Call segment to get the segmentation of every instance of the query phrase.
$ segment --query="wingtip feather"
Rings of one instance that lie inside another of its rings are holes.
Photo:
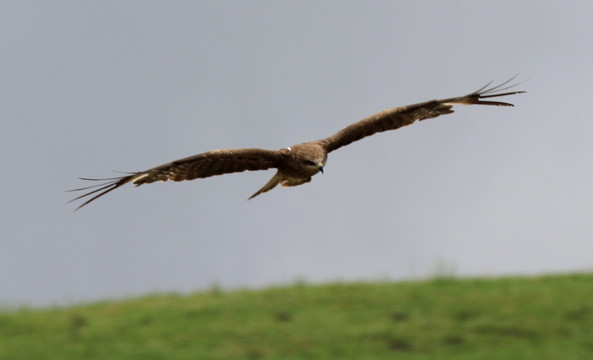
[[[81,180],[90,181],[107,181],[101,183],[84,187],[68,190],[65,192],[86,191],[84,190],[95,189],[84,193],[72,199],[67,202],[68,204],[91,195],[96,194],[96,195],[87,200],[77,207],[74,211],[76,211],[93,201],[100,197],[121,186],[133,180],[135,175],[131,175],[127,176],[110,178],[88,178],[80,177]]]

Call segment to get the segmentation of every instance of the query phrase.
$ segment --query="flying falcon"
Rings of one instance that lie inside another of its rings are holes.
[[[70,202],[94,195],[79,206],[77,210],[113,190],[128,183],[132,183],[137,186],[158,181],[180,181],[238,172],[261,170],[276,168],[277,172],[264,186],[252,195],[249,199],[272,189],[279,184],[288,187],[301,185],[310,181],[312,176],[323,171],[329,153],[353,142],[380,132],[397,129],[415,122],[451,113],[454,104],[477,105],[514,106],[509,103],[497,101],[488,101],[484,99],[524,93],[524,91],[502,92],[518,85],[508,85],[516,76],[498,85],[490,87],[492,82],[476,91],[464,96],[428,101],[416,104],[388,109],[363,119],[344,128],[328,138],[303,143],[277,150],[268,150],[255,148],[243,149],[224,149],[210,151],[174,161],[143,171],[131,173],[125,176],[101,179],[79,178],[90,181],[100,181],[101,183],[68,191],[88,191],[70,201]]]

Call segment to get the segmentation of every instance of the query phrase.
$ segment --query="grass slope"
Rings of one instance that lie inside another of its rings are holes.
[[[438,279],[422,282],[333,284],[320,286],[298,285],[254,291],[210,292],[187,296],[163,295],[55,309],[9,311],[0,313],[0,359],[112,359],[234,359],[473,359],[593,359],[593,275],[563,275],[532,278],[472,279]]]

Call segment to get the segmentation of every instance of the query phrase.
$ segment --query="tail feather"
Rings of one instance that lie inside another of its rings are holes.
[[[281,178],[278,171],[264,186],[251,196],[247,199],[249,200],[255,197],[260,194],[268,191],[271,190],[278,185],[281,179]]]

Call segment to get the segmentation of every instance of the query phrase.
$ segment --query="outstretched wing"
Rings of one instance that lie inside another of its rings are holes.
[[[101,183],[68,191],[88,191],[70,201],[70,202],[96,194],[87,200],[76,209],[77,210],[96,199],[121,186],[131,182],[137,186],[158,181],[179,181],[210,177],[212,176],[245,171],[264,170],[280,166],[288,153],[284,150],[240,149],[226,149],[211,151],[185,158],[161,165],[145,171],[131,173],[125,176],[101,179],[81,178],[83,180],[102,182]]]
[[[438,100],[433,100],[416,104],[388,109],[368,117],[346,127],[335,134],[325,139],[319,141],[325,148],[328,153],[341,147],[376,133],[390,130],[394,130],[404,126],[412,124],[413,122],[435,117],[453,112],[452,108],[454,104],[475,105],[513,106],[512,104],[498,101],[486,101],[481,99],[505,96],[523,93],[525,91],[500,92],[514,87],[520,84],[508,85],[516,76],[496,86],[490,87],[490,83],[476,91],[464,96]]]

